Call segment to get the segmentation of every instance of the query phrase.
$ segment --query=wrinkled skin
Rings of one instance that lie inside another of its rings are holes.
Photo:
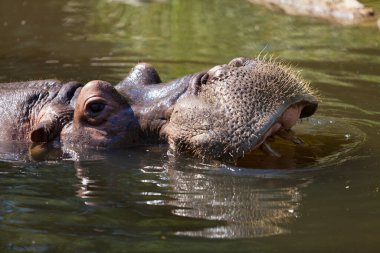
[[[289,131],[299,118],[307,117],[313,114],[317,107],[317,100],[309,86],[289,69],[270,61],[236,58],[228,64],[216,66],[207,71],[191,74],[167,83],[162,83],[155,69],[147,63],[138,64],[123,81],[114,87],[107,82],[96,80],[83,85],[73,82],[63,85],[53,80],[17,83],[17,90],[14,84],[0,84],[0,95],[3,99],[0,116],[5,122],[0,129],[0,141],[15,140],[37,142],[47,142],[59,139],[63,145],[71,147],[99,149],[130,146],[143,143],[153,143],[161,140],[169,143],[173,152],[188,152],[204,158],[235,161],[252,150],[260,147],[273,155],[277,155],[265,141],[268,137],[279,134],[296,142],[301,142]]]
[[[122,83],[123,90],[116,89],[106,81],[95,80],[83,85],[77,82],[72,82],[63,84],[56,80],[42,80],[0,84],[0,117],[4,123],[0,127],[0,141],[4,143],[13,141],[31,143],[46,143],[58,141],[64,146],[77,151],[85,149],[101,149],[129,147],[137,144],[154,143],[161,141],[159,137],[159,130],[171,115],[167,108],[174,104],[177,99],[188,87],[189,76],[164,84],[150,85],[162,82],[155,70],[147,64],[139,64]],[[125,93],[126,85],[130,87],[128,97]],[[46,150],[39,146],[36,150]],[[130,103],[134,103],[133,109]]]
[[[0,116],[2,123],[0,126],[0,141],[18,141],[23,142],[27,141],[38,142],[46,142],[51,141],[59,135],[62,128],[72,119],[73,111],[71,104],[74,93],[81,84],[76,82],[67,83],[62,85],[58,80],[38,80],[34,81],[11,83],[6,83],[0,84]]]
[[[166,83],[162,83],[158,74],[152,66],[146,63],[142,63],[135,66],[124,80],[115,86],[116,90],[128,100],[140,124],[142,134],[152,140],[159,138],[162,127],[167,124],[171,116],[174,105],[185,97],[194,94],[193,87],[199,81],[198,78],[206,72],[202,72],[185,76]]]
[[[318,102],[310,86],[288,68],[270,61],[237,58],[227,64],[214,67],[207,71],[189,75],[166,84],[148,85],[146,83],[160,82],[157,74],[152,67],[146,64],[139,65],[133,70],[131,75],[116,87],[121,93],[129,99],[143,128],[148,128],[169,142],[171,149],[175,152],[189,152],[204,158],[235,161],[249,152],[260,147],[272,155],[277,155],[265,141],[271,136],[278,134],[297,143],[303,142],[293,135],[290,129],[301,118],[310,116],[316,111]],[[130,82],[132,78],[149,81],[138,84],[138,82]]]
[[[122,147],[135,144],[139,137],[140,128],[132,110],[126,99],[118,93],[112,85],[103,81],[92,81],[83,86],[77,82],[73,82],[62,84],[56,80],[39,80],[35,81],[12,83],[6,83],[0,84],[0,117],[2,121],[0,128],[0,141],[5,142],[14,141],[21,142],[44,143],[60,140],[64,146],[75,147],[105,148],[114,147]]]
[[[128,147],[138,144],[159,142],[159,130],[170,114],[166,109],[173,104],[188,86],[188,76],[167,84],[149,85],[161,82],[157,73],[150,65],[139,64],[123,82],[123,90],[118,90],[106,81],[95,80],[83,85],[77,82],[72,82],[63,84],[56,80],[41,80],[0,84],[0,118],[3,124],[0,125],[0,141],[4,143],[13,141],[31,143],[46,143],[58,141],[65,146],[79,151],[83,149],[102,149]],[[130,87],[129,96],[125,96],[124,90],[127,83]],[[141,71],[140,66],[150,66]],[[131,102],[136,103],[132,109]]]

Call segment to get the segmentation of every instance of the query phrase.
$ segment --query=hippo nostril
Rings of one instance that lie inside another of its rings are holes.
[[[207,82],[209,78],[209,74],[207,73],[204,75],[203,75],[200,81],[201,85],[203,85],[207,84]]]
[[[204,77],[204,76],[208,76],[207,72],[201,72],[199,73],[194,75],[191,79],[189,83],[189,89],[190,93],[194,95],[198,95],[198,93],[202,84],[203,84],[202,81]],[[207,83],[207,78],[206,81]]]
[[[242,57],[241,57],[231,60],[228,64],[228,66],[233,67],[245,67],[243,66],[255,67],[257,65],[257,61],[255,60]]]
[[[244,66],[246,61],[247,61],[247,59],[243,57],[238,57],[240,58],[236,58],[232,60],[228,63],[229,66],[234,67],[239,67]]]
[[[212,68],[207,72],[208,76],[212,78],[212,77],[216,77],[219,76],[224,73],[224,72],[223,68],[227,65],[218,65]]]

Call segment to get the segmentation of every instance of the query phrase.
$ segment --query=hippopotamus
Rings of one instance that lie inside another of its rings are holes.
[[[234,59],[227,64],[215,66],[208,70],[189,75],[165,84],[160,83],[160,79],[155,69],[147,64],[139,64],[134,68],[129,76],[116,86],[117,90],[130,101],[141,126],[168,142],[173,153],[187,152],[203,158],[235,161],[254,149],[260,148],[274,156],[278,155],[269,145],[266,141],[271,136],[278,135],[299,144],[303,142],[292,133],[291,128],[301,118],[309,117],[315,113],[318,103],[316,91],[294,71],[290,68],[271,60],[240,58]]]
[[[153,143],[160,141],[156,129],[160,128],[160,120],[171,115],[160,115],[160,113],[167,113],[166,108],[174,103],[178,94],[188,87],[188,76],[160,85],[161,81],[156,71],[150,72],[145,68],[144,75],[140,75],[141,66],[146,66],[139,63],[122,83],[124,90],[126,82],[132,87],[138,87],[126,96],[124,92],[120,92],[117,88],[122,85],[114,87],[106,81],[96,80],[91,81],[84,85],[75,81],[64,83],[57,80],[40,80],[0,84],[0,117],[2,121],[0,128],[0,142],[7,142],[11,141],[33,143],[43,143],[59,141],[62,145],[79,149],[87,148],[103,149],[128,147],[143,143]],[[152,91],[142,88],[149,84],[156,84]]]
[[[297,143],[301,142],[289,131],[298,119],[310,116],[316,111],[318,103],[314,90],[293,71],[289,68],[269,60],[258,59],[236,58],[229,63],[163,83],[154,67],[146,63],[137,64],[125,79],[115,86],[107,82],[98,80],[91,81],[84,85],[78,82],[61,83],[55,80],[46,80],[0,84],[1,108],[0,113],[3,123],[0,127],[0,141],[23,141],[37,143],[59,140],[63,145],[71,147],[104,149],[126,147],[146,143],[167,142],[173,153],[187,152],[203,158],[209,158],[223,160],[237,160],[251,150],[261,147],[272,154],[276,154],[266,142],[267,138],[276,134],[280,134]]]
[[[0,128],[0,141],[6,142],[13,141],[22,142],[43,143],[58,140],[67,145],[78,145],[92,147],[126,146],[137,141],[139,125],[128,102],[109,83],[102,81],[92,81],[83,86],[80,82],[74,82],[62,83],[56,80],[38,80],[32,81],[0,84],[0,117],[2,121]]]

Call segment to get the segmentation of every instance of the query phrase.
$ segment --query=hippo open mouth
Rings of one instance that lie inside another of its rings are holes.
[[[267,139],[271,137],[278,136],[282,138],[290,141],[296,144],[303,144],[304,142],[299,138],[295,134],[291,129],[295,125],[299,119],[311,116],[315,112],[317,108],[317,103],[312,103],[303,101],[297,104],[292,105],[285,109],[285,112],[279,113],[280,117],[273,117],[272,122],[268,123],[268,127],[264,127],[261,132],[264,133],[261,138],[257,143],[252,149],[253,150],[260,148],[265,152],[272,156],[276,157],[280,157],[281,155],[273,149],[267,141]]]
[[[303,142],[293,134],[290,129],[301,118],[309,117],[316,111],[318,103],[315,93],[305,81],[296,73],[289,68],[268,60],[236,58],[228,64],[216,66],[206,72],[195,75],[189,89],[192,94],[185,96],[176,103],[169,121],[162,129],[162,133],[168,138],[171,148],[177,151],[187,151],[204,158],[208,157],[223,160],[237,160],[254,149],[261,148],[272,155],[280,155],[272,149],[266,141],[270,136],[278,135],[297,143]]]

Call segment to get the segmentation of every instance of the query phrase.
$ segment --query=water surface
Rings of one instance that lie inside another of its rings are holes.
[[[342,26],[311,18],[286,16],[278,12],[272,12],[243,0],[194,0],[140,1],[126,0],[10,1],[0,0],[0,82],[49,78],[87,82],[94,79],[103,79],[115,84],[125,76],[133,65],[142,61],[150,62],[157,68],[164,81],[226,62],[237,56],[254,57],[261,53],[273,55],[295,66],[319,90],[322,100],[317,113],[311,119],[302,121],[294,129],[305,142],[301,147],[276,139],[272,144],[283,156],[277,160],[258,151],[236,165],[205,162],[188,156],[178,158],[168,155],[166,146],[149,146],[110,152],[92,152],[84,154],[67,154],[56,148],[44,157],[32,157],[25,146],[13,143],[0,143],[0,252],[11,252],[259,252],[377,252],[380,223],[380,105],[378,100],[380,85],[380,31],[372,23],[356,26]],[[367,4],[380,13],[380,3],[368,0]]]

